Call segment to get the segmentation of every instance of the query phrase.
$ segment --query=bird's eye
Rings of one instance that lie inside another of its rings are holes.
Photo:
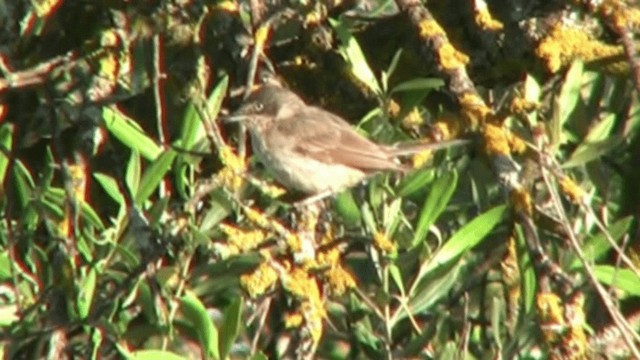
[[[262,111],[264,107],[265,106],[261,103],[256,103],[254,106],[255,110],[258,111]]]

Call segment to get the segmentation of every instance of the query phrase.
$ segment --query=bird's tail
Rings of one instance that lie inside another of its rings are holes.
[[[437,150],[452,147],[466,145],[471,144],[472,140],[462,139],[457,139],[451,140],[429,143],[404,143],[388,147],[394,156],[404,156],[411,155],[425,151],[430,150]]]

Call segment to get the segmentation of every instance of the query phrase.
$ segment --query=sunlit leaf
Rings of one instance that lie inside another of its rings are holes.
[[[104,107],[102,112],[103,122],[108,131],[121,141],[125,145],[131,149],[136,151],[148,160],[152,160],[159,156],[162,150],[149,136],[145,134],[143,130],[135,121],[118,110],[114,107]]]
[[[219,349],[219,338],[218,331],[212,321],[205,307],[195,294],[189,291],[181,298],[181,305],[180,307],[185,316],[191,324],[193,329],[197,335],[203,352],[208,359],[221,359]]]

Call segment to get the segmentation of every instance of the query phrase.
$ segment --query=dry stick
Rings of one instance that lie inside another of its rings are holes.
[[[634,344],[634,339],[628,334],[632,334],[638,342],[640,338],[635,332],[627,321],[614,305],[611,298],[596,277],[591,267],[588,263],[573,232],[570,225],[564,209],[561,204],[560,196],[552,186],[547,171],[542,170],[542,175],[546,186],[550,193],[556,211],[561,218],[561,223],[570,241],[572,247],[579,259],[583,264],[590,281],[595,288],[616,325],[621,330],[621,335],[635,358],[640,359],[640,352]]]
[[[271,296],[265,300],[266,304],[263,304],[264,308],[262,309],[257,330],[252,340],[251,353],[254,356],[257,352],[258,342],[262,333],[262,329],[263,329],[266,323],[267,316],[271,305],[272,300]]]
[[[589,216],[593,217],[595,223],[597,227],[603,234],[611,246],[615,249],[620,261],[625,265],[640,279],[640,271],[629,257],[625,254],[623,249],[617,244],[603,223],[598,217],[593,209],[582,199],[580,199],[578,204],[583,211]],[[553,174],[556,178],[560,179],[567,176],[560,170],[560,166],[551,157],[544,155],[540,152],[541,156],[545,156],[547,160],[543,166]]]
[[[166,120],[164,108],[165,108],[163,89],[163,83],[166,76],[163,70],[164,69],[163,58],[163,49],[164,43],[160,35],[155,35],[153,38],[153,63],[154,67],[153,84],[153,90],[156,106],[156,111],[157,131],[159,140],[162,144],[166,142],[165,134],[166,130],[165,128]]]
[[[165,101],[163,87],[166,76],[163,70],[164,66],[163,62],[164,58],[163,54],[164,46],[164,42],[160,35],[156,34],[153,38],[153,64],[154,68],[153,81],[153,92],[155,101],[155,105],[158,139],[161,144],[166,144],[166,126]],[[161,181],[158,190],[161,196],[166,196],[167,190],[167,184],[166,180]]]
[[[458,98],[467,93],[478,94],[473,83],[469,77],[464,66],[454,67],[446,67],[439,63],[439,70],[449,77],[449,82],[448,87]],[[410,21],[416,28],[420,29],[423,24],[427,22],[437,23],[435,19],[430,13],[428,9],[424,6],[420,0],[394,0],[401,11],[408,15]],[[425,44],[433,54],[438,53],[442,46],[450,44],[446,34],[443,32],[423,39]]]
[[[633,79],[636,90],[640,93],[640,59],[636,55],[636,49],[633,37],[631,33],[628,28],[618,28],[617,31],[624,49],[625,53],[627,57],[632,71],[634,75]]]

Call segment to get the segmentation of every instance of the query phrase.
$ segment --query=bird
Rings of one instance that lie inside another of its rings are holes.
[[[468,140],[455,140],[426,144],[410,144],[388,145],[377,143],[360,134],[345,120],[339,116],[321,108],[308,104],[294,92],[282,86],[273,84],[265,84],[254,90],[234,113],[226,118],[226,122],[240,122],[246,125],[251,137],[251,144],[253,152],[275,180],[290,190],[300,191],[310,196],[306,201],[315,201],[355,186],[371,175],[382,171],[399,172],[407,172],[411,168],[399,162],[399,157],[426,151],[468,143]]]

